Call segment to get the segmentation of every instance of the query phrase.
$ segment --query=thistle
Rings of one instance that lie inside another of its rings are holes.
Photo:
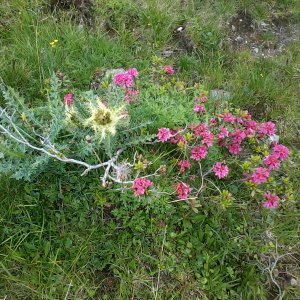
[[[86,119],[84,123],[85,127],[91,127],[94,131],[97,136],[100,136],[100,140],[103,140],[108,134],[115,135],[117,126],[119,125],[120,121],[125,117],[122,113],[123,107],[120,107],[115,109],[111,109],[107,107],[104,103],[99,100],[95,103],[89,103],[90,118]]]

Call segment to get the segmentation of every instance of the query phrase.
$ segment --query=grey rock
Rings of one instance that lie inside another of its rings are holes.
[[[230,92],[224,90],[214,89],[216,90],[211,90],[210,93],[210,98],[216,100],[224,99],[226,100],[230,98],[231,96]]]
[[[298,281],[294,278],[291,278],[290,282],[291,286],[295,286],[294,287],[299,285]]]
[[[106,79],[113,78],[116,74],[121,73],[126,71],[122,68],[117,68],[119,69],[110,69],[105,72],[104,79]]]
[[[241,36],[237,36],[235,39],[235,41],[240,42],[242,42],[244,40]]]
[[[162,51],[162,56],[166,58],[167,58],[173,55],[174,54],[174,50],[170,49],[166,49]]]

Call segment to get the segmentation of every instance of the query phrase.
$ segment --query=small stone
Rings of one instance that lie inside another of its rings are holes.
[[[112,78],[117,74],[124,72],[126,71],[122,68],[117,68],[119,69],[110,69],[106,71],[104,77],[105,79]]]
[[[291,286],[295,286],[294,287],[299,285],[298,281],[294,278],[291,278],[290,282]]]
[[[171,49],[166,49],[162,51],[162,56],[166,58],[170,57],[173,53],[174,55],[174,51]]]
[[[255,48],[253,48],[253,52],[257,54],[258,54],[259,50],[257,47]]]
[[[88,134],[85,138],[87,143],[91,143],[92,141],[92,137],[89,135]]]
[[[240,42],[244,41],[242,40],[244,39],[240,36],[237,36],[235,39],[235,41]]]
[[[229,99],[231,96],[231,95],[228,91],[215,89],[216,90],[211,90],[210,93],[210,98],[211,98],[215,100],[225,99]]]

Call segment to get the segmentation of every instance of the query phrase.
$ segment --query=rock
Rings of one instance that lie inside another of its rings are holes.
[[[104,79],[106,79],[113,78],[116,74],[121,73],[126,71],[122,68],[118,68],[120,69],[110,69],[105,72]]]
[[[211,90],[210,93],[210,98],[216,100],[224,99],[226,100],[230,98],[231,96],[231,95],[228,91],[215,89],[216,90]]]
[[[265,32],[269,30],[269,24],[268,24],[264,22],[261,22],[258,24],[258,28],[261,30]]]
[[[244,39],[240,36],[237,36],[235,39],[236,42],[242,42],[243,40]]]
[[[254,49],[253,47],[253,52],[257,54],[258,54],[259,50],[256,46]]]
[[[299,285],[298,281],[294,278],[291,278],[290,282],[291,286],[295,286],[294,287]]]
[[[173,55],[174,54],[174,50],[170,49],[166,49],[162,51],[162,56],[166,58],[167,58]]]

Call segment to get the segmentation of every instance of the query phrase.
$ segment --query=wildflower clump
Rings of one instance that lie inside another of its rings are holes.
[[[159,82],[150,87],[150,92],[141,96],[137,88],[139,72],[134,67],[115,75],[111,87],[100,91],[76,92],[69,92],[59,80],[58,76],[53,76],[49,93],[48,109],[43,108],[21,111],[26,105],[21,101],[13,101],[7,90],[3,87],[5,98],[9,100],[9,105],[19,105],[13,110],[20,112],[20,120],[1,107],[1,131],[6,138],[5,142],[12,147],[19,143],[21,154],[26,153],[27,161],[16,168],[11,159],[4,163],[2,169],[10,172],[14,169],[16,178],[29,178],[32,173],[38,173],[37,166],[42,170],[50,158],[54,158],[65,163],[73,163],[85,168],[84,175],[91,170],[100,168],[104,169],[101,179],[103,187],[110,187],[108,183],[114,182],[130,189],[136,197],[148,196],[155,197],[161,193],[171,198],[171,202],[185,201],[195,207],[201,199],[218,201],[224,209],[234,202],[235,191],[241,190],[241,184],[245,190],[249,190],[249,198],[253,197],[260,201],[260,207],[275,208],[293,197],[290,182],[281,171],[289,157],[290,150],[278,141],[276,124],[272,121],[256,122],[248,111],[232,108],[228,102],[214,103],[200,84],[188,88],[186,83],[178,82],[174,77],[162,76],[162,71],[167,75],[175,74],[172,66],[160,66],[153,78]],[[168,106],[168,102],[175,98],[183,99],[184,107],[176,104]],[[147,158],[137,155],[137,150],[150,154]],[[153,169],[159,160],[163,160],[157,169]],[[162,177],[166,178],[167,184],[162,184]],[[125,152],[127,158],[120,159]],[[50,124],[41,126],[44,121]],[[36,159],[36,153],[42,154]],[[139,96],[139,102],[135,103]]]
[[[221,194],[217,181],[221,180],[229,184],[231,180],[243,182],[252,190],[251,196],[257,195],[262,199],[266,197],[267,201],[262,206],[268,208],[276,208],[287,196],[287,190],[281,189],[281,198],[275,193],[278,189],[274,183],[274,176],[280,181],[280,175],[276,172],[280,169],[282,162],[288,158],[289,152],[287,147],[275,141],[273,137],[277,130],[275,123],[270,121],[260,123],[254,120],[248,111],[238,109],[232,110],[227,107],[218,112],[214,108],[214,104],[209,101],[204,92],[196,92],[194,102],[198,103],[191,108],[197,115],[196,121],[190,123],[184,127],[172,128],[162,127],[158,129],[157,135],[159,142],[174,144],[177,149],[179,173],[178,183],[174,185],[174,192],[180,200],[199,198],[206,186],[210,186]],[[233,196],[230,201],[224,200],[227,204],[225,206],[232,202]]]

